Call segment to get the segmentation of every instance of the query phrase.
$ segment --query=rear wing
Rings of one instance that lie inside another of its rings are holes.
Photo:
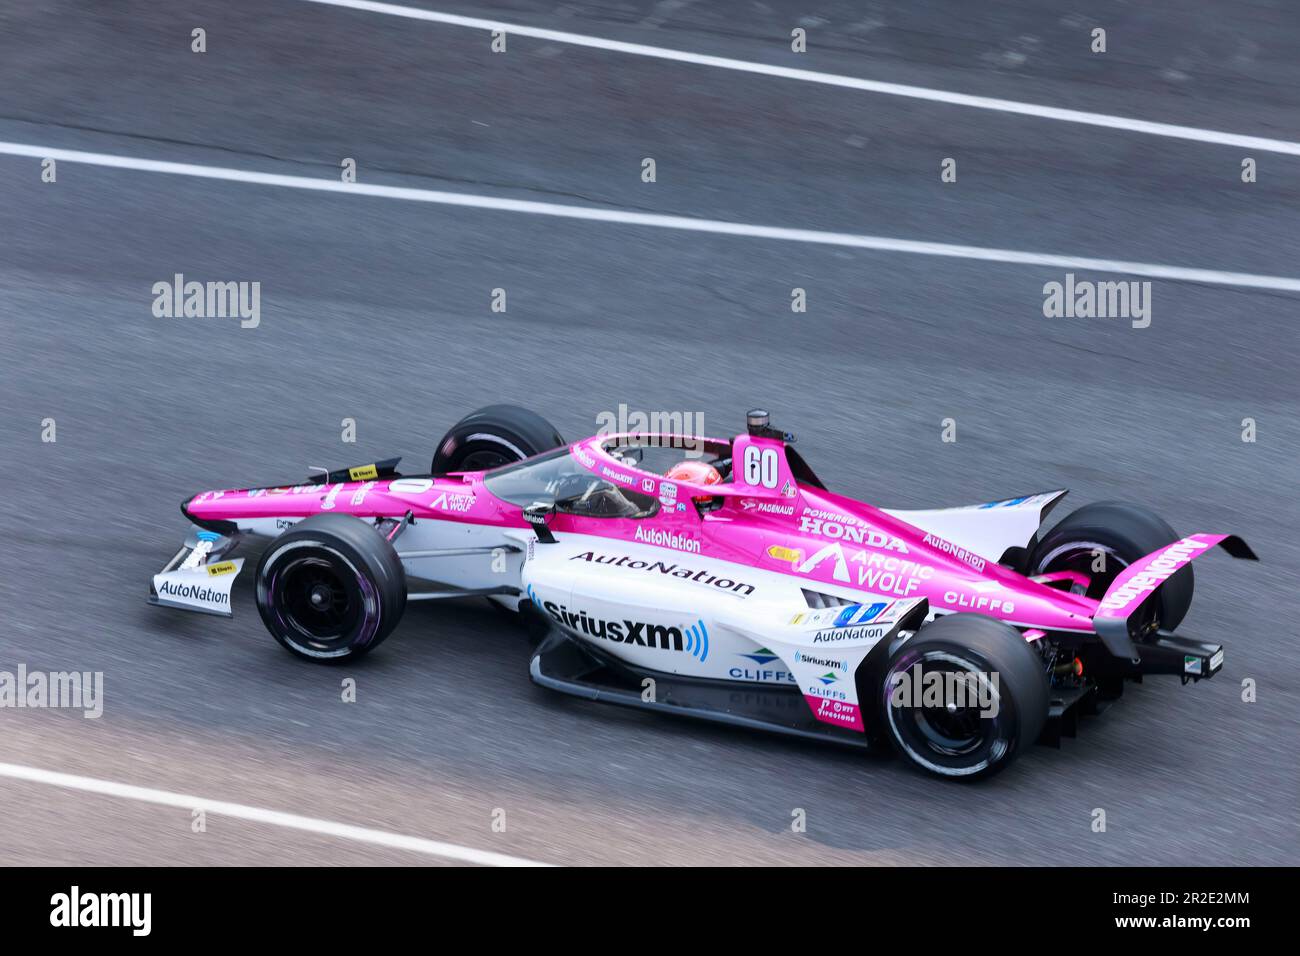
[[[1096,632],[1112,655],[1138,664],[1139,657],[1132,639],[1131,624],[1140,607],[1176,572],[1196,558],[1218,545],[1235,558],[1258,560],[1254,552],[1239,536],[1223,534],[1196,533],[1185,537],[1134,562],[1118,575],[1101,600],[1093,622]]]

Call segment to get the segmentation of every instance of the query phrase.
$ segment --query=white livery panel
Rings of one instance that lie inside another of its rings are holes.
[[[922,601],[863,595],[861,603],[815,610],[808,608],[799,579],[738,564],[632,542],[564,534],[553,544],[537,545],[523,567],[525,594],[550,620],[577,639],[637,669],[714,680],[797,687],[822,720],[862,729],[854,674],[862,659]]]

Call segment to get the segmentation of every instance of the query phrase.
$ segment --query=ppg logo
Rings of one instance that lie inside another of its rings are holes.
[[[709,649],[709,638],[706,626],[701,618],[696,624],[683,628],[686,640],[685,650],[702,662],[707,660]]]

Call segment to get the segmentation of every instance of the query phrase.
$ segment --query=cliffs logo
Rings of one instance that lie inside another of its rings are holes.
[[[572,631],[611,642],[687,653],[701,661],[707,660],[709,652],[709,638],[706,626],[702,620],[685,627],[671,626],[628,620],[605,620],[581,610],[575,611],[551,601],[545,601],[541,606],[554,621]]]
[[[752,652],[738,654],[756,666],[746,665],[729,668],[728,675],[735,680],[762,683],[797,683],[796,678],[787,669],[779,656],[765,647],[759,647]]]
[[[640,542],[690,553],[699,553],[701,545],[698,539],[684,535],[658,529],[637,526],[635,533],[635,539]]]

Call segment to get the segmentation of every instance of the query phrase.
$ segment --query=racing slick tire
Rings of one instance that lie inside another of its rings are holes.
[[[992,618],[973,613],[953,613],[925,625],[890,657],[879,692],[880,722],[897,750],[917,768],[944,778],[969,781],[985,778],[1007,767],[1023,749],[1037,740],[1049,714],[1049,687],[1041,654],[1014,627]],[[953,675],[957,680],[943,679],[944,703],[938,705],[923,694],[932,673]]]
[[[305,519],[270,543],[260,559],[256,579],[256,602],[264,623],[277,642],[299,657],[322,663],[339,663],[355,659],[374,649],[394,630],[403,613],[408,595],[404,567],[392,546],[374,526],[357,517],[341,514],[316,514]]]
[[[1123,569],[1136,560],[1178,540],[1180,536],[1162,519],[1142,506],[1121,502],[1100,502],[1086,505],[1070,513],[1036,544],[1030,555],[1028,575],[1034,575],[1063,570],[1078,570],[1093,578],[1086,595],[1099,600]],[[1194,587],[1193,571],[1189,563],[1177,571],[1159,588],[1157,601],[1153,605],[1159,626],[1172,631],[1181,623],[1191,604]],[[1096,550],[1105,555],[1105,571],[1101,574],[1092,571]]]
[[[536,413],[522,407],[502,404],[485,407],[468,415],[450,429],[438,444],[431,466],[432,474],[439,475],[463,471],[482,471],[519,461],[564,445],[564,440],[552,424]]]

